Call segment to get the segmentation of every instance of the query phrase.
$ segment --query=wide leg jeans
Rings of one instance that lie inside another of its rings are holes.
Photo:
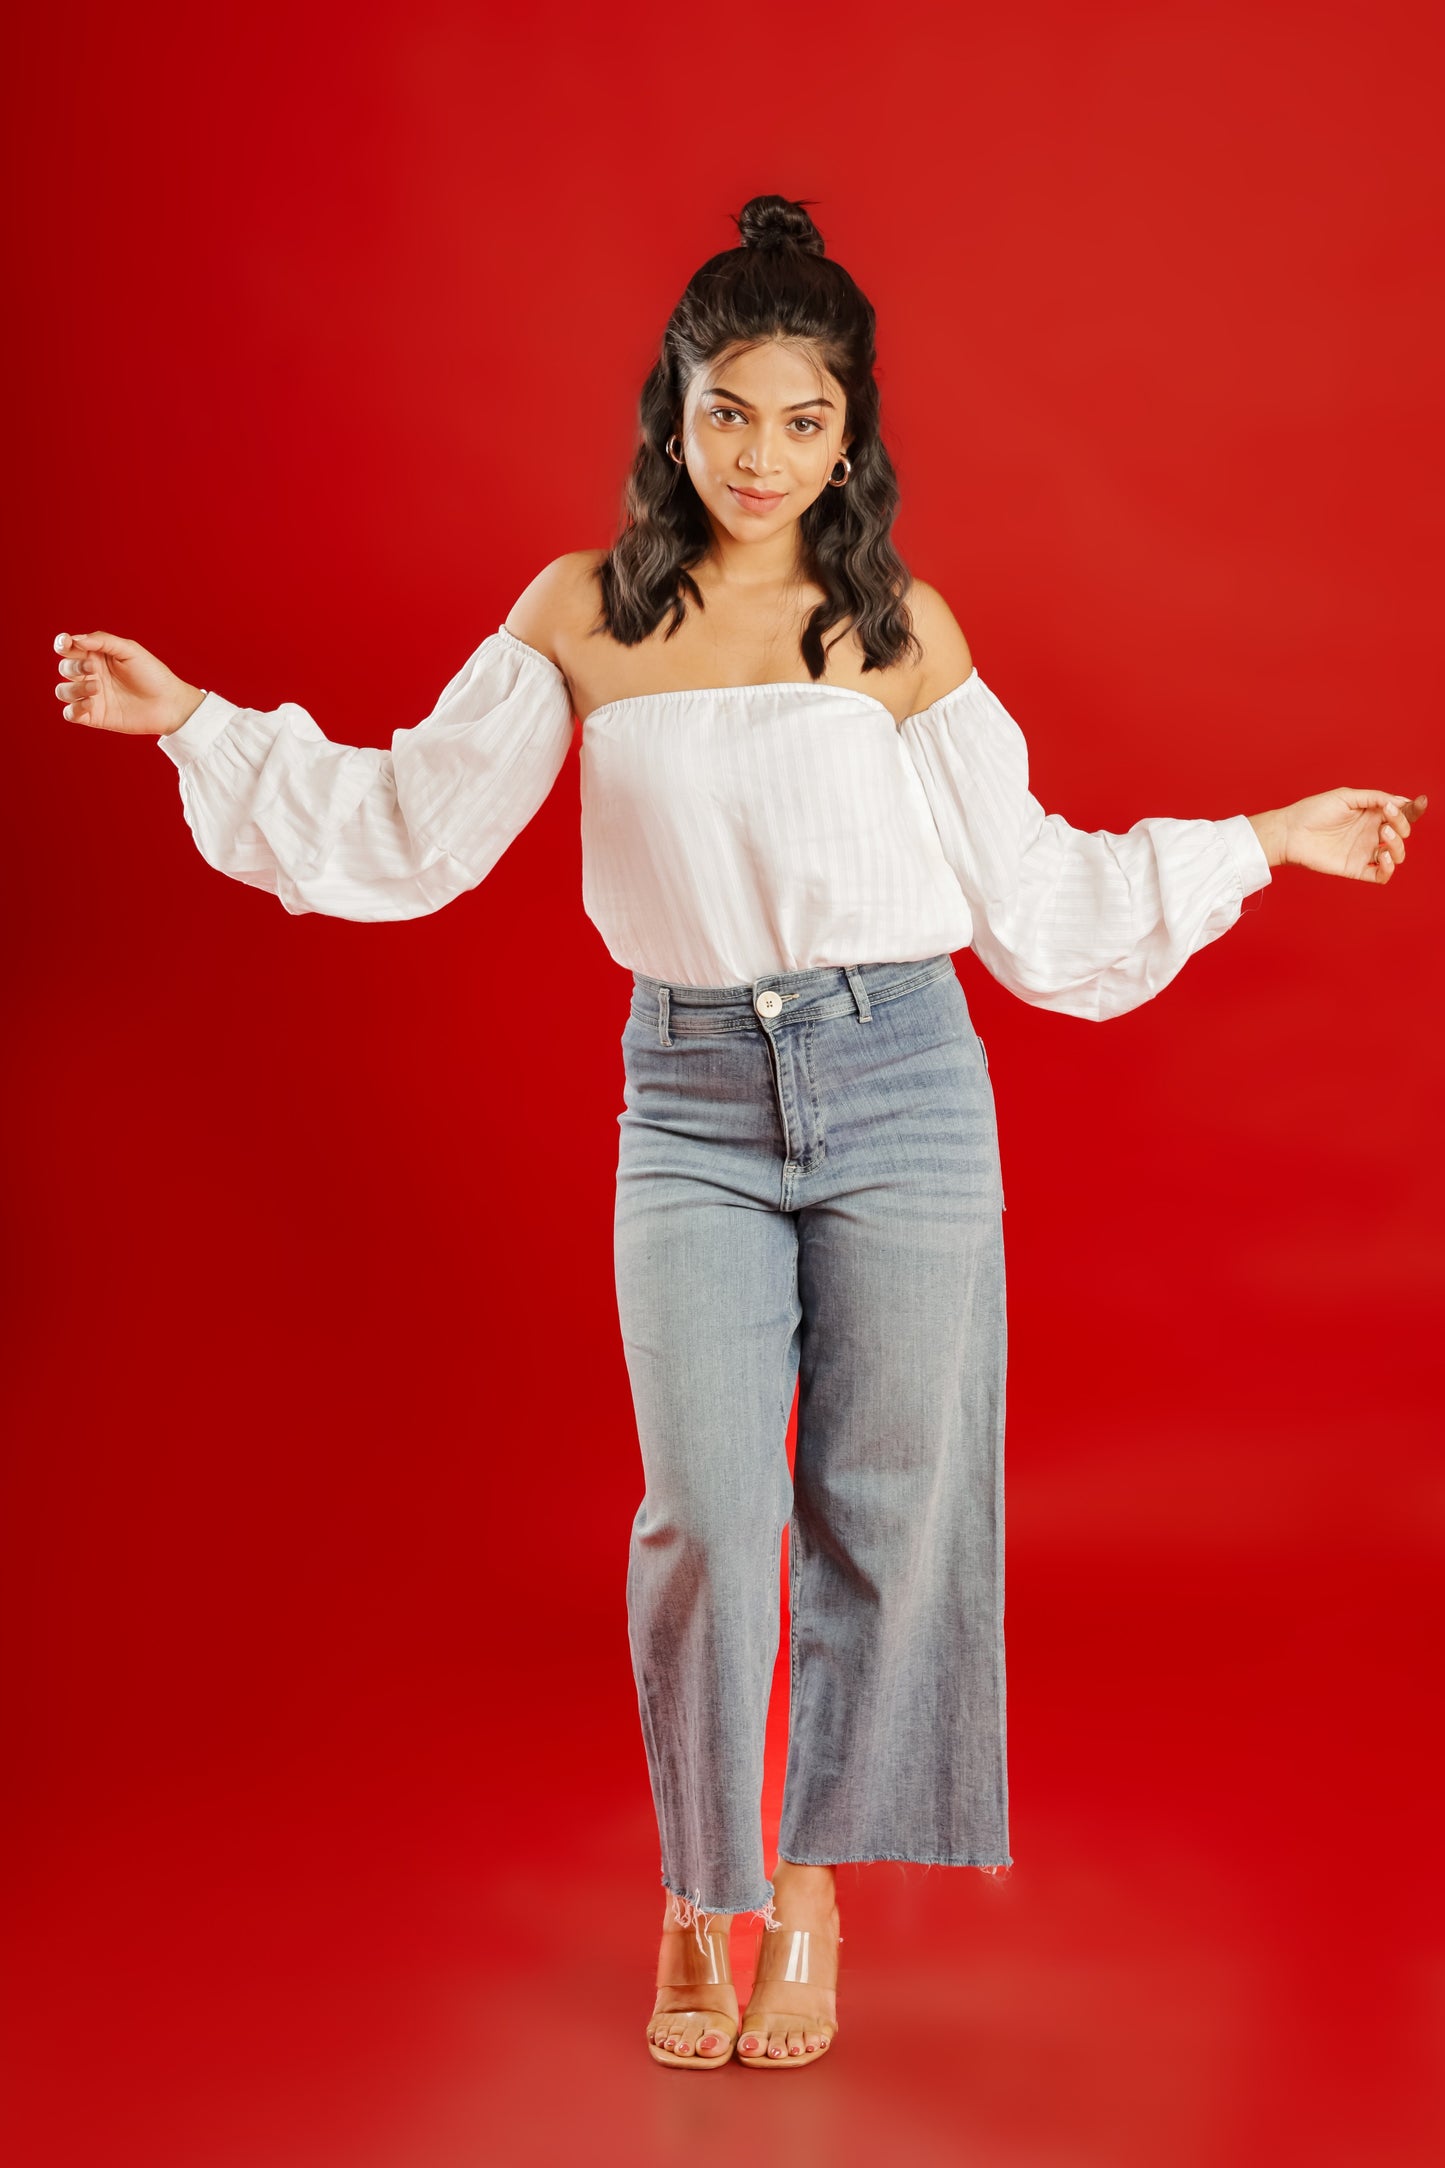
[[[707,1912],[767,1911],[774,1891],[763,1859],[760,1803],[766,1713],[780,1634],[780,1544],[789,1530],[791,1694],[780,1855],[804,1863],[899,1860],[1008,1869],[1004,1616],[1005,1283],[998,1136],[987,1061],[950,956],[765,975],[750,985],[695,989],[636,974],[626,1027],[615,1224],[616,1293],[646,1482],[627,1557],[628,1628],[666,1889]],[[785,1438],[796,1387],[799,1419],[791,1480]]]

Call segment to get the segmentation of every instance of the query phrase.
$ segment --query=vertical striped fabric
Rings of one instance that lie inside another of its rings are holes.
[[[995,978],[1028,1003],[1097,1021],[1124,1013],[1156,995],[1195,953],[1235,924],[1246,895],[1270,884],[1269,860],[1247,815],[1219,819],[1142,818],[1123,834],[1076,831],[1059,814],[1047,814],[1028,788],[1028,754],[1023,732],[975,669],[963,685],[903,724],[901,736],[925,791],[942,849],[969,902],[973,920],[972,946]]]
[[[1024,735],[975,669],[958,687],[899,726],[883,703],[858,689],[792,682],[641,695],[604,704],[587,717],[581,753],[584,905],[616,962],[677,985],[744,986],[769,973],[867,961],[905,961],[972,945],[991,973],[1027,1002],[1095,1019],[1122,1013],[1157,994],[1195,951],[1233,925],[1245,897],[1272,877],[1249,819],[1143,819],[1123,835],[1078,832],[1031,796]],[[502,627],[482,641],[421,724],[395,731],[389,752],[331,742],[304,708],[245,709],[210,690],[184,726],[157,741],[177,769],[183,808],[201,855],[220,872],[275,894],[287,910],[374,921],[427,915],[480,883],[547,796],[566,759],[574,727],[567,681],[555,664]]]

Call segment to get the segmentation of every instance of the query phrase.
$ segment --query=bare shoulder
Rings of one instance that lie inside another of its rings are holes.
[[[960,685],[969,675],[974,665],[968,643],[949,603],[937,589],[924,581],[913,579],[906,598],[914,630],[923,652],[918,667],[915,711],[923,710]]]
[[[599,596],[596,573],[609,552],[599,549],[585,549],[564,553],[543,568],[517,598],[504,621],[507,630],[566,671],[568,653],[575,653],[575,642],[597,621]]]

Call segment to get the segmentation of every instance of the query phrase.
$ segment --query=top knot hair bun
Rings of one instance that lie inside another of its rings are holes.
[[[754,196],[737,217],[741,246],[756,249],[774,250],[794,246],[821,257],[826,253],[823,238],[803,205],[776,195]]]

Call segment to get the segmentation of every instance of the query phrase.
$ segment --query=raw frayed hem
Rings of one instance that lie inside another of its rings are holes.
[[[827,1860],[810,1860],[790,1854],[781,1855],[788,1863],[823,1866],[899,1864],[931,1867],[970,1868],[987,1876],[996,1882],[1008,1881],[1015,1863],[1012,1857],[1000,1863],[988,1863],[970,1859],[948,1859],[930,1858],[917,1855],[881,1854],[860,1855],[850,1858],[837,1857]]]
[[[671,1898],[671,1916],[673,1923],[684,1929],[691,1928],[700,1949],[706,1949],[705,1937],[711,1934],[711,1920],[720,1915],[749,1916],[761,1919],[765,1930],[780,1931],[782,1924],[774,1914],[774,1896],[770,1888],[762,1906],[703,1906],[700,1889],[697,1894],[674,1891],[663,1873],[663,1888]]]

